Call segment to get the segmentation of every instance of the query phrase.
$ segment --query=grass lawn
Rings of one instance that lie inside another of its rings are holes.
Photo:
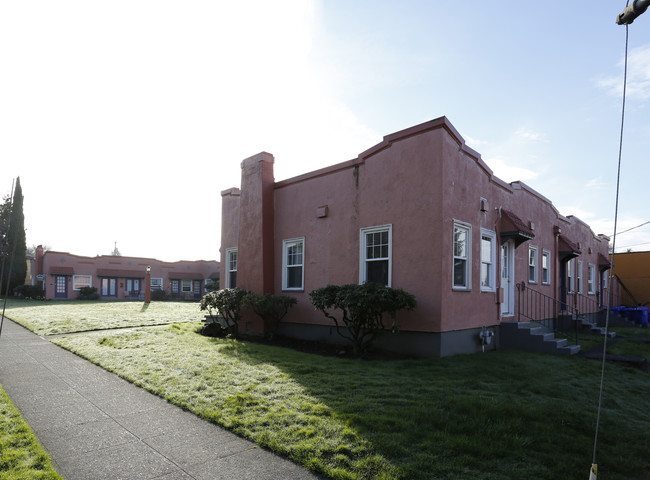
[[[0,386],[0,479],[7,480],[64,480],[56,472],[52,466],[50,458],[38,443],[36,438],[22,418],[19,411],[15,408],[8,397]]]
[[[7,303],[5,316],[20,322],[23,326],[40,335],[47,335],[146,325],[156,325],[187,321],[196,321],[203,318],[204,312],[200,311],[198,302],[153,302],[147,305],[142,302],[128,301],[116,301],[112,302],[100,301],[42,301],[16,300],[10,299]]]
[[[334,479],[586,479],[591,462],[601,363],[580,358],[505,351],[427,360],[366,361],[324,357],[243,341],[202,337],[196,333],[199,322],[86,333],[55,338],[51,340],[73,351],[190,411],[279,453],[315,471]],[[650,375],[639,370],[608,364],[598,447],[599,479],[647,479],[650,468],[650,412],[646,404],[650,394]]]

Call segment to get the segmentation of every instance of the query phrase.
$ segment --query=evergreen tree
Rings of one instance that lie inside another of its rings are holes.
[[[24,225],[23,200],[22,190],[18,176],[16,183],[13,196],[13,203],[8,197],[5,201],[0,212],[0,220],[2,225],[0,233],[3,237],[1,252],[4,257],[4,268],[1,289],[1,293],[4,294],[6,290],[8,281],[10,295],[16,286],[24,284],[27,272],[26,257],[26,239]]]

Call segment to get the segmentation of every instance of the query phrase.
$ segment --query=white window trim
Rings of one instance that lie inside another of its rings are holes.
[[[593,295],[597,292],[595,292],[596,282],[596,268],[595,264],[589,263],[588,266],[588,271],[587,286],[588,294]]]
[[[452,289],[456,291],[471,291],[472,281],[472,228],[471,224],[454,219],[453,221],[451,251],[452,249],[451,277]],[[466,261],[466,285],[462,286],[458,285],[454,285],[454,261],[456,257],[454,254],[454,235],[456,228],[458,228],[466,231],[467,244],[466,249],[467,254],[464,258]]]
[[[575,280],[575,259],[570,259],[567,263],[567,291],[569,295],[575,293],[574,286]]]
[[[283,240],[282,251],[282,290],[287,291],[304,291],[305,258],[305,237],[297,237],[295,238],[287,239]],[[299,287],[287,287],[288,277],[288,268],[290,267],[287,263],[287,251],[290,246],[296,245],[297,244],[302,244],[302,263],[300,264],[291,265],[291,267],[301,267],[301,281]]]
[[[239,259],[238,254],[238,248],[236,247],[226,248],[225,259],[225,269],[226,267],[225,274],[225,288],[232,288],[230,284],[230,272],[238,270]],[[231,253],[237,253],[237,268],[233,270],[231,268],[231,263],[230,261]]]
[[[542,262],[542,275],[541,280],[543,285],[550,285],[551,283],[551,273],[552,271],[551,266],[551,262],[552,258],[550,250],[545,250],[545,248],[542,252],[542,260],[545,256],[548,258],[547,267],[548,268],[544,269],[543,264],[543,259]],[[544,282],[544,271],[545,269],[548,273],[548,280]]]
[[[73,275],[73,290],[76,291],[81,291],[79,290],[83,287],[89,286],[87,287],[92,287],[92,275]],[[84,283],[80,285],[77,282],[77,278],[78,278],[81,277],[88,278],[89,280],[88,284]]]
[[[388,282],[387,286],[392,287],[392,224],[369,227],[360,228],[360,239],[359,246],[360,244],[359,265],[359,284],[363,284],[367,280],[366,269],[366,257],[367,251],[366,238],[366,234],[371,233],[386,231],[388,232]]]
[[[490,284],[485,286],[481,284],[481,290],[485,292],[496,292],[496,257],[497,245],[496,234],[494,231],[482,228],[481,229],[481,269],[483,264],[482,251],[482,245],[483,237],[490,237],[491,241],[491,254],[490,263],[491,267],[488,281]],[[482,272],[481,274],[481,282],[482,284]]]
[[[193,291],[193,281],[190,279],[181,279],[181,287],[180,289],[181,293],[192,293]],[[185,290],[186,284],[186,282],[189,287],[189,289]]]
[[[538,282],[539,271],[538,266],[538,246],[529,246],[528,263],[528,279],[529,283],[533,284],[537,284]],[[532,264],[531,261],[531,253],[535,253],[532,258]],[[532,274],[532,280],[531,277],[531,268],[533,269]]]
[[[152,276],[150,283],[151,289],[157,289],[162,290],[163,288],[163,278],[153,278]]]

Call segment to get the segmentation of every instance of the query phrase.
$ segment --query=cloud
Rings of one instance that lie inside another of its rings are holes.
[[[514,134],[516,138],[534,142],[542,140],[546,137],[544,133],[535,131],[531,129],[525,127],[521,127]]]
[[[650,44],[632,49],[628,54],[628,68],[626,94],[628,97],[643,101],[650,100]],[[607,77],[597,80],[597,85],[613,95],[622,96],[623,86],[623,78],[624,60],[621,60],[618,65],[621,71],[618,75]]]
[[[584,184],[585,188],[590,189],[603,189],[607,187],[607,183],[603,181],[600,177],[596,177],[598,178],[593,178],[587,181],[585,185]]]
[[[532,170],[522,167],[513,165],[501,158],[495,157],[493,158],[485,159],[486,164],[491,168],[496,176],[507,182],[521,181],[526,182],[538,177],[538,173]]]

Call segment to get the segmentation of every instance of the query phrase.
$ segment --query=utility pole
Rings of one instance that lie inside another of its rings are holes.
[[[645,12],[650,5],[650,0],[634,0],[631,4],[626,7],[616,18],[616,23],[620,25],[628,25],[632,23],[639,16]]]

